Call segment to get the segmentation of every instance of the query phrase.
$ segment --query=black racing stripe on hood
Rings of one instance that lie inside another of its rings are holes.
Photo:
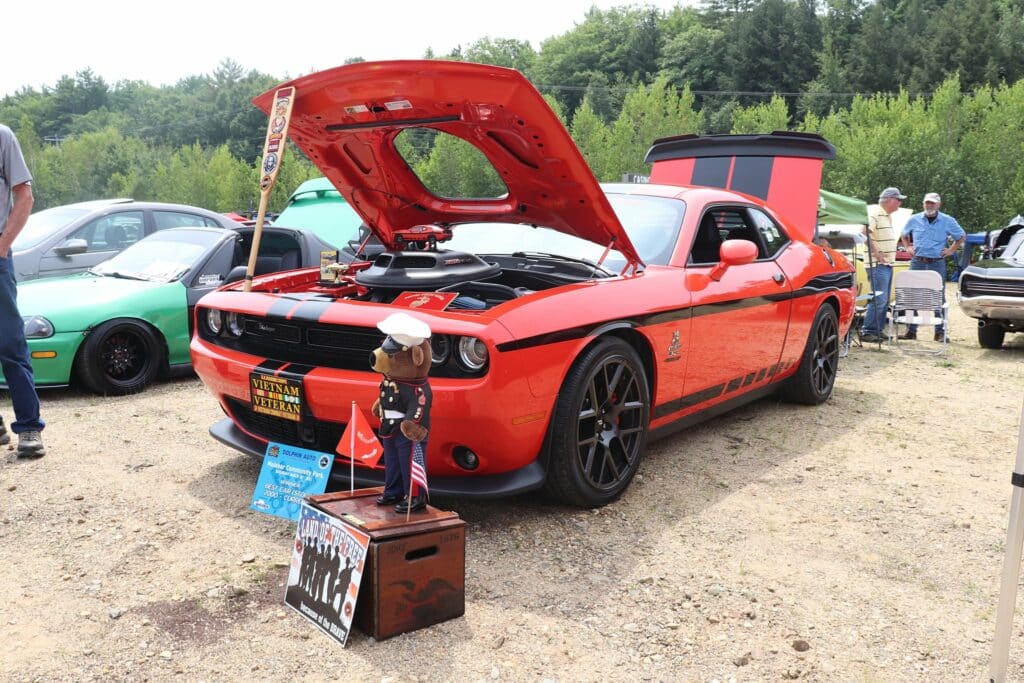
[[[264,314],[267,317],[282,318],[286,318],[291,311],[297,306],[297,303],[293,300],[281,297],[277,299]]]
[[[336,302],[328,300],[310,300],[302,303],[295,307],[287,317],[290,320],[295,321],[316,323]]]

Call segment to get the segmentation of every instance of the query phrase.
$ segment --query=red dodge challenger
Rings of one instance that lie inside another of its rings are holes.
[[[337,461],[333,476],[348,482],[349,460],[334,453],[354,401],[368,417],[381,379],[369,366],[369,354],[383,339],[375,324],[399,308],[428,323],[433,333],[433,404],[427,462],[431,493],[493,498],[543,488],[558,501],[585,507],[603,506],[624,492],[637,470],[647,441],[776,391],[798,403],[819,404],[830,398],[836,376],[840,341],[851,323],[855,297],[853,267],[840,253],[813,243],[822,160],[834,157],[834,148],[818,135],[788,133],[747,136],[682,136],[655,141],[649,152],[650,183],[599,185],[563,126],[536,89],[517,70],[437,60],[351,64],[297,79],[289,136],[340,191],[380,242],[374,256],[353,262],[337,283],[322,280],[318,268],[257,277],[250,293],[232,284],[202,298],[196,309],[196,331],[191,347],[194,368],[229,416],[210,429],[217,441],[261,457],[271,441],[330,453]],[[480,154],[490,167],[471,197],[447,197],[444,174],[457,174],[462,153],[432,155],[451,164],[417,175],[413,167],[431,145]],[[276,412],[257,399],[270,386],[280,388],[291,406]],[[362,486],[381,484],[384,471],[355,465],[355,481]],[[253,100],[269,113],[277,88]]]

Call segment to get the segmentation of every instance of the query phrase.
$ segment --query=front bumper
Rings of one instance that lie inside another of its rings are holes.
[[[28,339],[27,343],[30,355],[39,353],[56,354],[51,357],[45,358],[35,357],[31,358],[34,380],[36,386],[67,386],[70,380],[73,363],[79,346],[83,338],[82,332],[58,333],[45,339]],[[0,371],[0,386],[6,387],[6,381]]]
[[[1018,297],[988,296],[966,297],[958,294],[960,308],[969,317],[981,319],[1024,321],[1024,298]]]
[[[453,477],[439,476],[430,476],[428,482],[430,492],[434,495],[489,499],[514,495],[538,489],[544,484],[545,472],[539,460],[535,460],[522,468],[501,474]],[[212,437],[223,444],[244,453],[261,458],[265,455],[266,443],[247,434],[237,427],[230,418],[224,418],[213,425],[209,430]],[[363,487],[383,486],[384,481],[384,471],[359,467],[354,467],[354,484]],[[336,460],[330,475],[330,481],[349,486],[349,461]]]

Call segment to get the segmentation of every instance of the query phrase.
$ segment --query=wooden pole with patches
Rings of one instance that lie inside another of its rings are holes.
[[[278,174],[295,97],[295,88],[289,87],[280,89],[275,93],[273,106],[270,113],[267,135],[262,157],[260,187],[261,197],[246,271],[243,291],[250,292],[269,198]]]

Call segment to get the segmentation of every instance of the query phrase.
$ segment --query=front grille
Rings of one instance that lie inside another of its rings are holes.
[[[963,296],[969,297],[986,296],[997,296],[1024,297],[1024,280],[998,279],[981,278],[974,276],[964,275],[961,289]]]
[[[368,328],[349,325],[322,324],[313,320],[306,321],[273,316],[241,315],[242,336],[234,337],[226,329],[215,335],[204,321],[206,311],[200,308],[198,334],[203,340],[228,349],[274,361],[303,365],[364,372],[371,372],[370,354],[382,344],[384,336],[376,327]],[[431,377],[458,378],[480,377],[487,372],[488,366],[478,371],[469,371],[458,360],[453,352],[446,361],[431,368]],[[450,348],[457,349],[459,336],[435,335],[436,340],[444,339]]]
[[[241,337],[214,336],[204,329],[199,332],[203,338],[220,346],[248,354],[291,363],[350,370],[369,371],[369,354],[383,342],[383,335],[378,329],[341,325],[325,326],[313,323],[268,317],[264,318],[245,316],[244,333]]]
[[[345,429],[346,424],[324,421],[306,416],[302,423],[254,412],[249,404],[227,396],[226,402],[231,415],[246,431],[270,441],[328,453],[334,453]]]

